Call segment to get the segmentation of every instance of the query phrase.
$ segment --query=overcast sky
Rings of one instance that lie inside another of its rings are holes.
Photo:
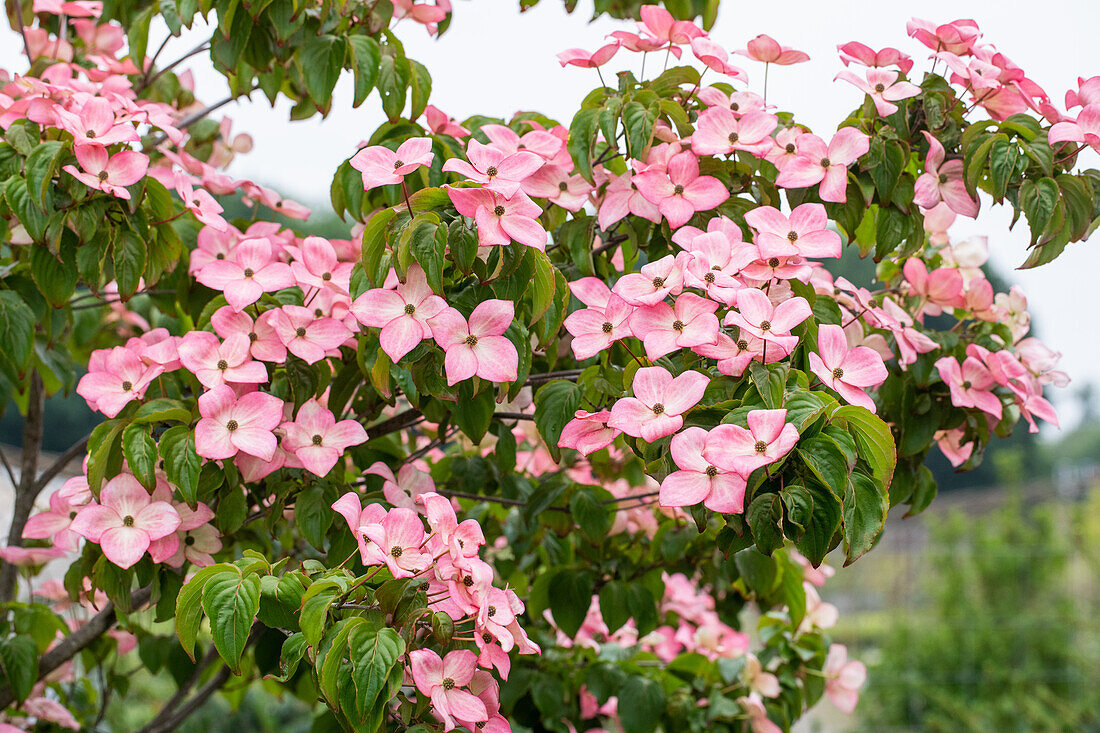
[[[460,119],[476,113],[506,117],[519,110],[537,110],[566,123],[584,95],[598,82],[593,71],[559,67],[554,54],[569,47],[597,48],[610,30],[633,28],[631,23],[605,18],[589,24],[591,0],[582,0],[577,13],[565,15],[561,0],[546,0],[521,15],[517,0],[456,0],[453,24],[442,39],[430,39],[421,27],[405,21],[396,28],[409,56],[426,64],[433,77],[432,103]],[[744,47],[747,40],[762,32],[811,55],[810,63],[770,70],[768,101],[797,113],[798,119],[826,138],[861,98],[855,87],[831,80],[842,67],[835,53],[836,45],[855,39],[874,47],[895,46],[915,57],[914,78],[928,68],[926,48],[906,37],[905,25],[914,4],[863,0],[788,0],[782,3],[725,2],[710,36],[730,50]],[[237,157],[230,172],[279,187],[286,195],[314,205],[325,205],[332,172],[382,121],[375,94],[359,109],[352,109],[349,74],[337,88],[332,115],[326,120],[288,122],[289,105],[279,104],[273,111],[258,92],[254,101],[225,106],[236,130],[250,132],[256,143],[252,154]],[[1012,271],[1026,258],[1027,229],[1024,223],[1009,233],[1010,210],[992,207],[986,198],[978,222],[960,221],[952,233],[958,237],[987,234],[994,263],[1031,298],[1033,316],[1046,342],[1064,353],[1063,365],[1079,386],[1087,381],[1100,385],[1100,341],[1092,321],[1096,307],[1087,298],[1096,292],[1100,262],[1100,240],[1071,245],[1059,260],[1038,270]],[[941,23],[963,16],[977,19],[985,36],[1047,90],[1058,105],[1078,76],[1100,75],[1100,46],[1094,40],[1100,23],[1100,4],[1089,0],[1000,0],[923,0],[920,16]],[[225,97],[226,84],[200,56],[193,63],[200,98],[211,103]],[[0,37],[0,67],[21,70],[18,37],[6,29]],[[752,91],[761,91],[762,65],[740,57],[734,61],[749,73]],[[196,44],[198,36],[175,39],[161,57],[171,60]],[[606,67],[612,73],[629,65],[637,75],[640,56],[623,52]],[[1073,405],[1061,398],[1064,417],[1073,420]],[[154,30],[151,48],[163,38],[164,28]],[[661,64],[651,53],[647,73]]]

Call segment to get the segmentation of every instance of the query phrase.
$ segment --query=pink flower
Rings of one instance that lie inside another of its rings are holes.
[[[511,341],[503,335],[514,319],[514,304],[509,301],[492,299],[481,302],[472,312],[468,323],[457,310],[448,307],[431,319],[430,324],[433,338],[445,352],[445,369],[450,386],[476,375],[493,383],[511,382],[517,378],[518,353]]]
[[[975,20],[962,19],[938,26],[928,21],[912,18],[907,24],[907,30],[908,34],[934,51],[944,51],[961,55],[969,53],[976,42],[982,36]]]
[[[368,436],[362,425],[354,420],[344,420],[337,422],[332,412],[323,406],[314,398],[303,403],[293,422],[286,422],[281,425],[286,434],[282,445],[288,452],[293,452],[305,468],[320,477],[327,476],[348,447],[366,442]]]
[[[128,568],[138,562],[148,549],[151,542],[175,532],[181,521],[175,509],[167,502],[153,501],[146,489],[130,474],[121,474],[107,482],[100,493],[100,504],[91,504],[81,509],[73,520],[71,529],[92,542],[98,543],[107,559],[122,568]]]
[[[574,417],[563,429],[558,443],[558,447],[573,448],[579,451],[582,455],[586,456],[610,445],[621,432],[617,429],[608,427],[607,423],[611,416],[611,412],[606,410],[590,413],[583,410],[576,410]]]
[[[89,372],[82,377],[77,386],[76,392],[86,400],[90,408],[97,410],[110,418],[115,417],[130,401],[142,399],[148,386],[164,370],[159,366],[145,364],[135,350],[120,346],[107,350],[93,352],[89,365]]]
[[[636,372],[633,382],[633,397],[619,399],[612,408],[608,426],[622,431],[629,435],[651,442],[678,431],[683,425],[682,414],[699,402],[710,380],[707,376],[695,371],[687,371],[674,378],[664,367],[643,367]]]
[[[869,67],[877,67],[898,66],[904,74],[908,75],[913,65],[911,58],[906,54],[896,49],[888,47],[876,52],[864,44],[857,42],[850,42],[836,47],[840,57],[845,66],[854,63]]]
[[[762,339],[790,346],[788,354],[798,339],[790,334],[790,330],[812,315],[810,305],[804,298],[798,297],[791,298],[775,306],[763,291],[756,289],[746,289],[738,294],[738,311],[731,311],[725,318],[726,325],[737,325],[741,330],[743,335],[747,333]]]
[[[565,327],[573,337],[571,348],[576,359],[581,360],[589,358],[610,347],[611,343],[633,335],[628,321],[635,309],[617,295],[611,294],[604,307],[591,307],[571,313],[564,321]]]
[[[384,561],[394,578],[408,578],[428,568],[432,562],[431,554],[421,550],[425,540],[425,534],[420,517],[414,510],[403,508],[395,508],[388,511],[380,522],[372,523],[360,523],[359,530],[363,536],[381,552]]]
[[[136,141],[141,139],[132,123],[117,124],[114,109],[110,101],[102,97],[91,97],[76,111],[71,111],[59,106],[54,110],[61,127],[73,135],[74,145],[78,147],[91,146],[105,147],[119,143]]]
[[[828,216],[823,204],[807,203],[794,208],[789,217],[785,217],[774,207],[760,206],[745,213],[745,221],[758,232],[757,243],[762,259],[796,254],[809,258],[839,258],[843,250],[840,235],[836,232],[828,229]]]
[[[728,63],[728,54],[726,50],[710,39],[704,36],[691,39],[691,48],[696,57],[709,68],[724,75],[744,81],[748,81],[747,75],[743,70]]]
[[[718,319],[714,314],[718,307],[717,303],[691,293],[684,293],[675,300],[674,307],[663,302],[639,308],[630,316],[630,329],[643,340],[647,357],[651,361],[681,348],[716,343],[719,329]]]
[[[258,391],[247,394],[238,399],[231,387],[224,385],[210,390],[199,397],[198,402],[201,418],[195,428],[196,453],[211,460],[230,458],[241,451],[266,461],[272,460],[277,446],[277,440],[273,431],[282,422],[283,401],[273,395]]]
[[[922,303],[922,312],[935,316],[942,313],[942,308],[962,308],[965,304],[963,293],[964,286],[962,275],[957,268],[941,267],[929,272],[924,261],[915,257],[907,259],[903,267],[903,273],[909,284],[910,294],[921,297],[926,303]]]
[[[204,331],[189,331],[177,346],[181,364],[194,374],[207,389],[226,384],[264,383],[269,379],[265,364],[251,359],[248,336],[239,333],[231,336],[223,343],[214,334]]]
[[[479,246],[505,245],[513,240],[543,251],[548,235],[537,219],[543,210],[518,188],[510,198],[489,189],[470,188],[462,189],[444,186],[457,210],[463,215],[474,219],[478,229]],[[526,153],[536,158],[534,154]]]
[[[956,407],[970,407],[979,409],[1000,420],[1002,416],[1003,408],[1001,401],[992,391],[994,384],[993,376],[983,363],[973,356],[968,356],[961,365],[954,357],[946,356],[938,360],[935,365],[942,379],[950,389],[951,401]]]
[[[963,160],[953,160],[944,162],[945,151],[941,143],[934,136],[922,130],[929,144],[929,150],[925,163],[925,172],[919,176],[915,184],[914,202],[925,208],[933,208],[943,201],[952,211],[972,218],[977,216],[981,203],[967,191],[963,178]]]
[[[546,199],[567,210],[575,212],[580,211],[588,200],[588,195],[594,189],[579,174],[569,175],[568,168],[548,163],[524,181],[522,185],[524,193],[533,197]]]
[[[694,39],[705,35],[701,28],[689,21],[676,21],[669,11],[656,5],[643,5],[640,10],[641,21],[638,26],[649,33],[656,39],[666,44],[684,45],[690,43]]]
[[[281,363],[286,361],[286,348],[279,338],[272,323],[277,311],[263,311],[255,321],[244,311],[236,311],[230,306],[225,306],[215,311],[211,318],[211,324],[220,337],[228,341],[231,337],[242,335],[246,337],[249,345],[249,352],[253,358],[263,361]]]
[[[872,412],[876,412],[875,402],[865,393],[864,388],[877,386],[887,379],[888,373],[881,357],[869,347],[857,346],[849,351],[845,334],[842,326],[825,324],[818,327],[818,353],[810,353],[808,357],[811,370],[825,385],[835,390],[851,404],[865,407]]]
[[[431,148],[432,142],[430,138],[420,137],[407,140],[401,144],[395,152],[382,145],[363,148],[350,159],[350,166],[361,172],[364,188],[370,190],[382,185],[403,183],[404,176],[423,166],[430,166],[434,158]]]
[[[645,306],[660,303],[669,295],[676,296],[682,291],[684,280],[684,268],[691,256],[682,252],[680,255],[668,255],[654,262],[648,263],[642,267],[639,273],[630,273],[619,279],[612,290],[627,303],[634,306]]]
[[[328,352],[336,349],[353,334],[342,321],[328,317],[316,317],[313,311],[303,306],[286,305],[274,312],[272,324],[280,339],[289,352],[311,364],[324,359]]]
[[[759,110],[738,115],[726,107],[711,107],[701,113],[696,124],[696,132],[692,135],[691,144],[693,152],[700,155],[727,155],[736,150],[742,150],[760,158],[771,149],[774,144],[771,134],[778,122],[775,116]]]
[[[783,409],[753,410],[747,416],[748,429],[732,424],[721,424],[710,432],[708,457],[725,468],[736,471],[747,477],[757,469],[775,462],[787,454],[800,439],[795,425],[785,422],[787,411]]]
[[[558,59],[562,67],[569,65],[585,68],[597,68],[605,64],[613,57],[621,45],[617,41],[603,46],[595,51],[590,53],[582,49],[572,48],[557,54]]]
[[[358,496],[353,492],[348,492],[332,504],[332,509],[345,518],[352,534],[356,539],[363,564],[367,566],[380,565],[385,562],[381,549],[375,544],[364,537],[363,528],[375,524],[380,524],[388,514],[380,504],[373,503],[364,508]]]
[[[752,691],[747,697],[742,697],[737,700],[745,709],[749,719],[749,723],[753,733],[782,733],[782,729],[768,718],[766,708],[760,695]]]
[[[804,188],[820,183],[819,194],[824,201],[842,203],[846,201],[848,167],[869,151],[869,136],[852,127],[844,127],[836,133],[826,149],[823,142],[818,138],[799,139],[799,155],[785,166],[776,179],[776,185],[786,188]]]
[[[429,104],[425,108],[424,116],[430,131],[434,133],[448,135],[457,139],[460,139],[469,135],[469,131],[460,125],[443,112],[434,106]]]
[[[629,214],[641,217],[656,223],[660,221],[661,215],[658,207],[643,196],[633,181],[634,176],[628,172],[620,176],[611,176],[599,206],[598,223],[601,229],[606,230],[613,224]]]
[[[22,533],[24,539],[50,539],[53,546],[69,552],[77,551],[79,538],[69,527],[79,507],[71,502],[59,489],[49,496],[49,511],[40,512],[28,518]]]
[[[293,286],[295,281],[290,265],[275,261],[271,241],[265,237],[244,239],[235,249],[232,259],[217,259],[203,267],[196,275],[196,279],[204,285],[223,292],[228,303],[237,312],[258,300],[264,292],[271,292]]]
[[[411,463],[406,463],[401,466],[396,476],[390,468],[383,461],[376,461],[363,473],[383,477],[383,485],[382,492],[387,502],[396,507],[402,507],[417,510],[417,503],[424,494],[433,493],[437,490],[431,475],[421,470]]]
[[[699,355],[717,360],[716,366],[721,373],[732,376],[740,376],[753,360],[763,363],[772,363],[787,357],[796,344],[788,341],[777,342],[773,340],[767,342],[744,331],[736,341],[722,332],[718,334],[718,341],[712,345],[702,345],[692,348]]]
[[[838,709],[847,714],[852,714],[858,702],[858,691],[866,681],[867,674],[865,665],[857,660],[848,661],[846,646],[839,644],[834,644],[830,646],[823,672],[826,678],[825,687],[826,694]]]
[[[31,567],[44,565],[52,560],[64,557],[68,552],[61,547],[36,547],[6,546],[0,548],[0,559],[9,564],[19,567]],[[0,728],[0,733],[4,730]]]
[[[148,169],[149,161],[147,156],[139,152],[127,150],[110,157],[106,148],[93,145],[82,145],[75,148],[76,157],[82,171],[71,165],[65,165],[63,169],[91,188],[128,200],[132,197],[125,187],[135,184],[144,177]]]
[[[656,205],[671,227],[676,228],[687,222],[695,212],[713,209],[729,198],[729,192],[719,179],[709,176],[700,176],[697,156],[688,150],[673,156],[669,159],[667,172],[651,169],[635,175],[633,181],[645,198]]]
[[[672,438],[670,450],[679,470],[669,474],[660,486],[660,506],[673,507],[693,506],[701,502],[708,508],[714,511],[738,514],[742,512],[746,485],[746,478],[736,470],[715,464],[713,447],[721,436],[698,427],[690,427]]]
[[[383,350],[395,364],[423,340],[433,335],[428,321],[446,308],[446,301],[434,294],[428,285],[423,269],[416,263],[408,268],[405,282],[398,285],[396,291],[384,289],[372,289],[359,296],[353,303],[351,312],[362,325],[381,328],[380,341]]]
[[[765,63],[774,63],[778,65],[791,65],[807,61],[809,57],[806,53],[783,46],[765,34],[761,34],[747,43],[747,49],[735,51],[737,53]]]
[[[487,189],[500,194],[505,198],[512,198],[519,190],[521,182],[540,168],[544,162],[542,158],[530,152],[522,151],[510,155],[506,155],[496,148],[471,139],[468,146],[467,153],[469,163],[458,158],[451,158],[444,162],[442,170],[446,172],[455,172],[472,181],[484,184]]]
[[[735,305],[737,294],[745,286],[736,276],[757,257],[757,249],[750,244],[742,243],[739,229],[732,235],[723,230],[715,229],[694,237],[690,243],[691,260],[684,272],[686,285],[703,289],[711,299],[729,306]],[[730,236],[736,237],[736,241],[731,242]],[[712,224],[718,219],[711,219]],[[683,227],[678,233],[687,229]]]
[[[349,295],[350,277],[353,265],[349,262],[339,262],[334,245],[322,237],[310,236],[305,238],[298,257],[290,266],[299,285],[305,288],[331,289],[343,295]]]
[[[899,71],[876,68],[868,68],[863,79],[846,70],[838,73],[835,79],[841,79],[855,86],[870,96],[880,116],[888,116],[897,111],[898,107],[893,102],[919,95],[921,91],[919,87],[905,81],[898,81]]]
[[[409,653],[413,680],[417,688],[421,693],[430,697],[433,709],[442,718],[445,731],[456,728],[455,717],[465,722],[477,723],[488,720],[488,712],[483,701],[463,688],[470,683],[476,670],[477,656],[469,650],[454,650],[441,659],[434,651],[427,649],[417,649]]]

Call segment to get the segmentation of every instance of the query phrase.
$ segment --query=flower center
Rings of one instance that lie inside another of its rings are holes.
[[[242,275],[246,278],[252,278],[256,272],[251,268],[245,268]]]
[[[759,454],[763,454],[767,451],[768,445],[765,441],[759,440],[754,445],[754,451]]]
[[[719,472],[716,466],[710,465],[709,464],[705,470],[706,475],[712,478],[718,475]]]
[[[231,432],[237,430],[239,427],[238,421],[231,419],[226,423],[226,429]]]
[[[489,644],[493,642],[493,636],[487,632],[482,634],[482,639],[484,643]]]
[[[490,177],[494,177],[498,175],[498,170],[495,166],[491,166],[486,169],[486,176]]]
[[[189,535],[185,538],[184,543],[185,545],[190,546],[194,545],[195,541],[194,537]]]
[[[255,332],[251,332],[248,334],[249,340],[249,341],[253,343],[257,341],[258,339],[258,334]]]
[[[740,351],[744,351],[748,350],[749,346],[746,340],[743,339],[736,342],[737,347]]]
[[[830,159],[826,157],[820,160],[820,165],[824,168],[826,168],[830,167],[831,163]]]
[[[676,184],[673,191],[674,195],[682,195],[684,192],[684,186],[681,184]]]
[[[132,390],[133,386],[132,382],[128,381],[123,381],[122,386],[123,391],[127,392]]]
[[[390,554],[394,559],[401,557],[403,553],[403,548],[399,546],[395,546],[390,549]]]
[[[704,276],[703,280],[709,284],[713,284],[716,278],[713,272],[707,272]]]
[[[844,374],[844,370],[839,367],[832,369],[832,375],[834,379],[839,380],[843,378]]]
[[[559,191],[564,192],[568,191],[568,183],[564,181],[563,181],[558,184]]]
[[[306,329],[303,327],[298,327],[295,332],[297,338],[304,338],[306,335]]]
[[[660,403],[657,403],[652,406],[652,410],[655,415],[659,415],[664,413],[665,409],[664,405]]]
[[[394,169],[396,170],[402,167],[405,163],[399,159],[394,161]]]
[[[680,320],[676,320],[672,325],[673,329],[678,332],[682,332],[685,328],[685,324]]]
[[[662,289],[665,285],[665,279],[661,277],[655,277],[652,281],[652,286],[657,289]]]
[[[735,102],[734,102],[732,103],[731,104],[730,109],[735,112],[739,110],[739,103]]]
[[[487,609],[487,616],[490,617],[496,616],[495,615],[497,609],[493,606],[489,606]]]
[[[314,312],[315,318],[319,318],[323,317],[324,313],[324,311],[320,308],[315,308]]]
[[[792,230],[787,233],[786,238],[792,243],[797,241],[799,236],[797,232]]]
[[[321,278],[322,280],[327,282],[332,280],[332,276],[331,272],[326,272],[322,274]]]
[[[135,522],[134,516],[130,515],[126,515],[123,519],[123,525],[127,527],[133,527]]]
[[[779,258],[773,257],[768,260],[768,266],[773,269],[779,267],[780,263],[781,265]]]
[[[788,154],[794,154],[796,151],[796,146],[792,143],[788,143],[785,147],[785,152]]]
[[[455,683],[453,679],[448,677],[449,678],[444,678],[442,682],[442,686],[444,689],[449,691],[455,687]]]
[[[216,254],[215,258],[218,260],[224,260],[227,256],[223,253],[220,252]]]
[[[760,327],[759,325],[760,330],[765,332],[770,331],[771,327],[770,321],[765,320],[761,322]]]
[[[224,359],[217,361],[217,369],[221,371],[227,370],[229,366],[227,361]]]
[[[738,141],[739,137],[737,132],[731,132],[728,137],[728,140],[731,145],[736,144]]]
[[[323,445],[323,436],[319,434],[314,434],[311,439],[313,445],[318,446]]]
[[[500,205],[496,205],[493,211],[494,215],[500,217],[505,214],[505,208]]]
[[[465,576],[463,579],[463,583],[465,587],[472,587],[474,583],[472,576]]]
[[[105,170],[98,173],[98,180],[101,181],[105,181],[107,180],[109,176],[108,172]]]
[[[86,132],[86,137],[92,139],[96,138],[96,134],[94,130],[89,130],[87,131]]]
[[[938,178],[939,182],[939,183],[943,184],[947,182],[948,178],[946,175],[941,173]]]
[[[880,83],[875,85],[874,89],[876,93],[882,93],[885,89],[885,85],[884,85]]]
[[[413,315],[416,310],[415,306],[412,304],[406,304],[404,307],[404,313],[407,315]]]
[[[968,380],[961,383],[963,384],[961,385],[964,390],[968,390],[972,388],[972,383]]]
[[[606,334],[611,334],[613,330],[613,324],[610,322],[604,322],[601,327],[601,330]]]
[[[479,339],[475,335],[471,334],[464,339],[465,344],[472,347],[477,345]]]

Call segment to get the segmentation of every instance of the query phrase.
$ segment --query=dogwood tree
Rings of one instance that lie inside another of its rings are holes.
[[[891,505],[920,513],[937,494],[925,457],[936,448],[963,470],[977,465],[990,439],[1056,416],[1043,387],[1064,384],[1055,353],[1030,336],[1024,294],[993,292],[981,242],[952,240],[951,223],[993,205],[1011,206],[1031,230],[1030,267],[1048,262],[1095,227],[1100,173],[1075,167],[1085,145],[1099,149],[1100,76],[1067,93],[1066,110],[984,38],[974,21],[910,22],[904,51],[840,39],[837,94],[850,94],[854,110],[835,132],[811,130],[764,98],[767,73],[809,57],[770,38],[710,37],[718,2],[595,3],[624,22],[600,49],[563,49],[561,65],[597,71],[573,119],[556,121],[534,112],[457,121],[430,104],[430,71],[404,53],[399,33],[445,33],[453,12],[447,0],[326,3],[222,0],[15,0],[6,5],[28,66],[0,73],[0,398],[26,415],[21,463],[7,469],[16,494],[0,578],[0,728],[96,727],[109,703],[126,700],[135,668],[170,678],[176,689],[141,730],[171,731],[230,681],[296,697],[316,712],[315,730],[785,730],[824,696],[851,713],[866,670],[828,637],[837,610],[820,596],[830,554],[848,565],[873,547]],[[203,101],[180,63],[202,54],[227,79],[233,99],[253,92],[293,101],[292,118],[337,114],[331,93],[344,70],[351,72],[355,104],[379,104],[388,120],[334,172],[329,197],[351,232],[344,240],[296,234],[309,209],[224,168],[251,144]],[[103,420],[51,466],[40,465],[45,397],[74,390]],[[177,60],[148,45],[152,27],[176,37],[203,18],[211,37]],[[847,250],[876,262],[874,282],[853,283],[828,269]],[[83,473],[44,493],[66,463],[83,455]],[[253,216],[227,219],[221,205],[239,197]],[[609,77],[599,69],[616,56],[631,68]]]

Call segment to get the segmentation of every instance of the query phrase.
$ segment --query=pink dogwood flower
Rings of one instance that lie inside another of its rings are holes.
[[[826,677],[825,692],[834,705],[844,713],[852,714],[858,702],[858,692],[865,682],[867,675],[865,664],[857,660],[848,661],[846,646],[839,644],[832,644],[829,649],[823,673]]]
[[[691,293],[684,293],[675,300],[674,307],[663,302],[639,308],[630,316],[630,330],[643,340],[647,358],[652,361],[681,348],[716,343],[719,329],[718,319],[714,314],[719,304]]]
[[[108,99],[101,97],[94,97],[89,99],[76,110],[71,111],[59,106],[54,110],[60,126],[72,134],[75,147],[97,146],[106,147],[118,143],[138,141],[140,137],[132,123],[117,124],[114,108]]]
[[[904,74],[908,75],[913,65],[913,61],[910,56],[896,49],[889,47],[876,51],[859,42],[850,42],[837,47],[838,53],[845,66],[854,63],[869,67],[879,67],[898,66]]]
[[[818,332],[818,353],[810,353],[808,357],[811,370],[825,385],[836,391],[851,404],[865,407],[872,412],[876,412],[875,402],[865,393],[864,388],[877,386],[887,379],[888,372],[880,355],[870,348],[859,346],[849,350],[844,330],[840,325],[822,324]]]
[[[921,91],[919,87],[908,82],[898,80],[899,72],[894,70],[875,68],[868,68],[863,79],[848,70],[842,71],[836,75],[835,79],[841,79],[853,85],[871,97],[879,116],[889,116],[898,110],[898,106],[894,102],[919,95]]]
[[[806,203],[795,208],[787,218],[778,209],[768,206],[754,208],[745,214],[745,221],[758,232],[757,243],[763,258],[796,254],[809,258],[839,258],[843,252],[840,234],[828,229],[828,216],[823,205],[815,203]]]
[[[655,223],[659,222],[661,218],[660,210],[641,193],[634,182],[634,175],[628,172],[620,176],[610,178],[599,206],[598,223],[601,229],[606,230],[613,224],[630,214],[644,218]]]
[[[693,506],[701,502],[708,508],[714,511],[737,514],[742,513],[746,488],[746,478],[736,470],[718,465],[713,455],[718,436],[699,427],[690,427],[672,438],[670,449],[673,458],[679,470],[669,474],[661,484],[659,498],[661,506],[672,507]]]
[[[111,349],[94,352],[89,363],[89,372],[80,378],[76,392],[85,399],[91,409],[99,411],[109,418],[115,417],[130,401],[142,399],[149,384],[163,372],[163,367],[147,365],[134,350],[119,346]]]
[[[776,462],[786,455],[800,439],[795,425],[785,422],[787,411],[783,409],[762,409],[749,412],[747,418],[748,429],[732,424],[721,424],[710,432],[708,457],[724,467],[747,476],[757,469]]]
[[[248,335],[234,334],[222,342],[212,333],[205,331],[190,331],[182,338],[177,348],[181,364],[194,374],[207,389],[226,384],[258,384],[268,381],[267,367],[262,363],[251,359]]]
[[[432,142],[430,138],[421,137],[406,140],[395,151],[380,145],[363,148],[349,160],[351,167],[361,172],[364,189],[370,190],[379,186],[402,183],[404,176],[423,166],[430,166],[434,158],[431,148]]]
[[[915,182],[914,202],[923,207],[931,209],[942,201],[954,212],[973,218],[977,216],[981,203],[971,196],[965,186],[962,160],[945,161],[945,151],[940,141],[926,131],[922,131],[929,144],[929,150],[925,162],[925,169]]]
[[[442,168],[443,172],[455,172],[472,181],[483,184],[486,189],[498,193],[505,198],[512,198],[519,190],[522,181],[539,169],[544,163],[543,159],[531,152],[521,151],[507,156],[495,147],[482,144],[476,140],[471,140],[467,149],[468,162],[458,158],[452,158],[445,161]]]
[[[662,302],[669,295],[676,296],[682,291],[684,280],[684,268],[691,257],[685,253],[677,255],[668,255],[656,261],[644,264],[638,273],[629,273],[618,280],[612,290],[629,304],[637,307],[652,305]]]
[[[597,68],[607,63],[617,52],[621,44],[614,42],[605,45],[591,53],[579,48],[571,48],[557,54],[559,62],[563,68],[568,65],[572,65],[582,68]]]
[[[317,317],[310,309],[300,306],[286,305],[276,311],[272,319],[272,324],[280,339],[289,352],[311,364],[318,362],[345,342],[353,333],[341,320],[329,317]]]
[[[54,547],[73,553],[78,549],[79,536],[71,530],[71,523],[80,507],[69,500],[59,489],[50,495],[49,502],[49,510],[37,513],[28,518],[22,533],[24,539],[49,539]]]
[[[286,362],[286,348],[280,340],[272,322],[275,317],[276,310],[264,311],[254,320],[245,311],[236,311],[230,306],[224,306],[213,313],[211,320],[211,324],[217,334],[228,341],[231,337],[242,335],[246,337],[250,354],[254,359],[276,363]]]
[[[175,532],[180,523],[180,516],[168,502],[153,501],[149,493],[131,474],[121,474],[107,482],[100,493],[100,503],[87,505],[78,512],[70,527],[72,531],[99,545],[107,559],[124,569],[135,565],[149,548],[151,542]]]
[[[696,130],[691,139],[692,151],[700,155],[727,155],[736,150],[746,151],[757,157],[761,157],[771,149],[774,143],[771,134],[779,122],[775,116],[765,112],[750,112],[740,115],[725,107],[711,107],[701,113],[696,124]]]
[[[359,530],[365,538],[379,550],[387,567],[395,578],[408,578],[428,568],[432,561],[431,554],[422,550],[425,538],[425,533],[420,517],[415,511],[404,508],[395,508],[388,511],[380,522],[360,525]]]
[[[776,179],[776,185],[786,188],[804,188],[820,183],[819,194],[824,201],[842,203],[846,201],[848,167],[868,152],[870,143],[867,135],[852,127],[843,127],[834,135],[827,148],[819,138],[812,137],[805,140],[799,139],[799,155],[785,166]]]
[[[976,42],[981,37],[981,33],[976,22],[969,19],[961,19],[937,26],[931,22],[916,18],[912,18],[907,24],[907,32],[911,36],[934,51],[944,51],[955,54],[961,55],[969,53]]]
[[[972,407],[983,411],[1000,420],[1003,412],[1002,402],[992,391],[995,385],[994,379],[988,368],[977,358],[969,355],[961,364],[953,357],[945,356],[936,361],[935,365],[943,381],[949,387],[952,403],[957,407]]]
[[[620,399],[613,405],[607,425],[634,437],[639,437],[649,443],[678,431],[683,425],[682,414],[699,402],[710,380],[706,375],[695,371],[687,371],[674,378],[669,371],[661,367],[643,367],[636,372],[632,387],[634,396]]]
[[[903,267],[903,273],[909,284],[910,295],[918,296],[924,300],[920,312],[933,316],[941,314],[943,308],[960,308],[965,305],[963,276],[957,268],[941,267],[929,272],[924,261],[915,257],[907,259]]]
[[[775,306],[763,291],[754,288],[742,291],[738,296],[738,311],[732,311],[725,317],[725,325],[737,325],[743,334],[747,333],[768,341],[774,341],[780,344],[790,344],[792,338],[797,344],[797,337],[792,336],[790,330],[812,315],[809,303],[802,297],[791,298]]]
[[[706,211],[714,208],[729,198],[730,193],[718,178],[710,176],[700,176],[697,156],[688,150],[669,158],[667,171],[651,169],[635,175],[633,181],[645,198],[657,205],[660,212],[669,222],[670,227],[675,228],[687,222],[696,211]]]
[[[303,241],[298,257],[291,264],[292,271],[299,285],[304,288],[331,289],[343,295],[349,295],[350,277],[353,266],[351,262],[340,262],[334,245],[322,237],[310,236]]]
[[[577,410],[574,415],[574,419],[567,423],[563,429],[558,443],[558,447],[574,448],[585,456],[608,446],[622,433],[619,429],[611,428],[607,424],[611,416],[611,411],[604,410],[592,413],[582,410]]]
[[[591,307],[571,313],[564,321],[564,325],[573,337],[571,348],[576,359],[581,360],[589,358],[610,347],[614,342],[633,335],[629,322],[634,309],[617,295],[612,293],[604,307]]]
[[[469,135],[469,131],[463,127],[441,110],[434,106],[429,104],[425,108],[424,116],[429,130],[434,133],[448,135],[457,139],[460,139]]]
[[[431,699],[433,708],[443,721],[445,730],[450,731],[456,727],[456,718],[464,722],[476,723],[488,720],[488,712],[482,700],[463,688],[472,681],[477,665],[477,656],[469,650],[454,650],[441,659],[436,652],[428,649],[418,649],[409,653],[413,680],[418,690]]]
[[[199,396],[198,402],[201,418],[195,428],[196,453],[211,460],[231,458],[240,451],[267,461],[273,458],[277,445],[277,440],[273,432],[283,419],[283,401],[273,395],[258,391],[249,393],[238,399],[232,387],[221,385]]]
[[[326,476],[337,463],[348,447],[361,444],[367,440],[367,433],[361,424],[354,420],[344,420],[337,422],[333,413],[314,399],[310,399],[303,404],[293,421],[281,424],[286,436],[283,440],[284,449],[294,454],[306,469],[320,477]]]
[[[503,335],[514,319],[514,304],[509,301],[492,299],[481,302],[471,314],[468,323],[457,310],[447,307],[429,321],[433,337],[445,353],[444,364],[449,386],[476,376],[495,383],[511,382],[517,378],[518,353],[514,344]]]
[[[639,27],[664,44],[684,45],[689,43],[694,39],[705,35],[701,28],[689,21],[676,21],[670,12],[657,5],[643,5],[640,10],[641,21]]]
[[[704,36],[699,36],[691,40],[690,44],[693,52],[700,61],[709,68],[721,74],[747,82],[748,77],[745,71],[728,63],[729,56],[727,51],[714,41]]]
[[[751,692],[748,696],[738,698],[737,702],[745,708],[749,724],[753,733],[782,733],[782,729],[768,718],[765,705],[759,693]]]
[[[132,197],[126,187],[136,183],[144,177],[148,169],[149,161],[147,156],[139,152],[127,150],[110,156],[106,148],[95,145],[84,145],[75,147],[75,153],[80,169],[72,165],[65,165],[63,169],[91,188],[128,200]]]
[[[782,65],[792,65],[810,60],[807,53],[783,46],[766,34],[761,34],[748,42],[746,48],[735,52],[761,62]]]
[[[289,265],[275,260],[271,240],[266,237],[244,239],[234,250],[232,259],[217,259],[203,267],[196,275],[197,280],[208,287],[223,292],[228,303],[237,312],[260,299],[264,292],[271,292],[293,286],[296,280]]]
[[[380,341],[383,350],[395,364],[423,340],[433,335],[428,321],[446,308],[446,302],[434,293],[428,285],[424,271],[418,264],[412,264],[407,271],[405,282],[398,285],[396,291],[382,288],[369,290],[358,297],[352,305],[351,312],[362,325],[381,328]]]
[[[567,210],[575,212],[580,211],[588,200],[588,195],[594,189],[578,174],[570,175],[567,168],[553,164],[547,164],[526,179],[522,185],[522,189],[527,195],[538,198],[544,198]]]
[[[509,198],[493,190],[473,188],[462,189],[446,186],[446,190],[459,213],[474,219],[478,229],[479,246],[505,245],[513,240],[544,251],[548,234],[537,219],[543,210],[518,188],[518,183],[517,188]]]

